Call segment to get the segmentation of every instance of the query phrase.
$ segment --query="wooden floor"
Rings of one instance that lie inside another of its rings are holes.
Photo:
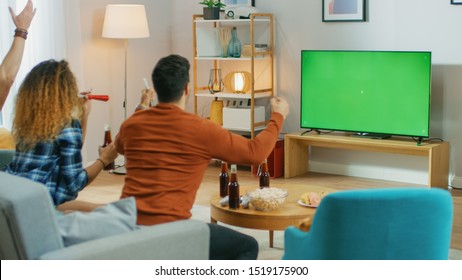
[[[307,174],[288,179],[279,178],[271,180],[271,186],[282,187],[285,185],[293,183],[300,184],[307,184],[326,187],[339,190],[372,188],[383,187],[391,187],[414,186],[424,187],[426,186],[412,185],[407,183],[379,180],[315,173],[307,173]],[[100,204],[111,202],[119,199],[124,179],[124,175],[117,175],[106,173],[101,173],[93,182],[80,193],[77,199],[77,203],[95,203]],[[219,190],[218,185],[219,164],[216,162],[211,162],[198,191],[196,199],[196,204],[205,206],[209,206],[211,196],[217,194]],[[451,244],[451,248],[462,250],[462,190],[452,190],[451,193],[453,197],[454,207],[454,219]],[[243,167],[239,167],[238,174],[238,178],[240,185],[258,185],[257,178],[252,175],[249,168]]]

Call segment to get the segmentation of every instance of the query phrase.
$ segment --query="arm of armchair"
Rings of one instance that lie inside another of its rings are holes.
[[[312,249],[306,244],[310,242],[309,241],[310,236],[310,232],[305,232],[296,227],[292,226],[286,229],[284,233],[284,251],[283,260],[290,260],[305,259],[306,251]]]
[[[45,254],[39,259],[89,259],[93,260],[98,259],[106,259],[139,260],[143,259],[152,260],[209,259],[209,229],[206,223],[193,220],[184,220],[154,226],[142,227],[138,230],[122,234],[99,239],[79,244]]]

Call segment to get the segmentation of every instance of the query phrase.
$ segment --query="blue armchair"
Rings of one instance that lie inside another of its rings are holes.
[[[453,204],[451,195],[446,191],[441,189],[403,188],[395,189],[376,189],[343,191],[330,194],[323,199],[316,212],[309,231],[305,232],[295,227],[286,228],[284,237],[285,245],[283,259],[338,260],[402,260],[406,259],[423,260],[448,259],[452,226],[453,212]]]

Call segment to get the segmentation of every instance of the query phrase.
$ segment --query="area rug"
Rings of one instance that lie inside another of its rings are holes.
[[[275,231],[274,234],[273,244],[273,248],[269,248],[269,232],[264,230],[256,230],[237,227],[232,226],[220,223],[220,224],[231,228],[238,231],[249,235],[254,237],[258,241],[260,249],[258,259],[261,260],[280,260],[282,257],[284,252],[283,231]],[[202,206],[198,205],[194,205],[192,211],[192,219],[200,220],[206,222],[210,222],[210,207]],[[462,260],[462,250],[450,249],[449,260]]]

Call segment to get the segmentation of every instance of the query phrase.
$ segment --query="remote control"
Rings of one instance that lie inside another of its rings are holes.
[[[146,78],[143,78],[144,84],[146,89],[150,89],[149,83],[148,82]]]

